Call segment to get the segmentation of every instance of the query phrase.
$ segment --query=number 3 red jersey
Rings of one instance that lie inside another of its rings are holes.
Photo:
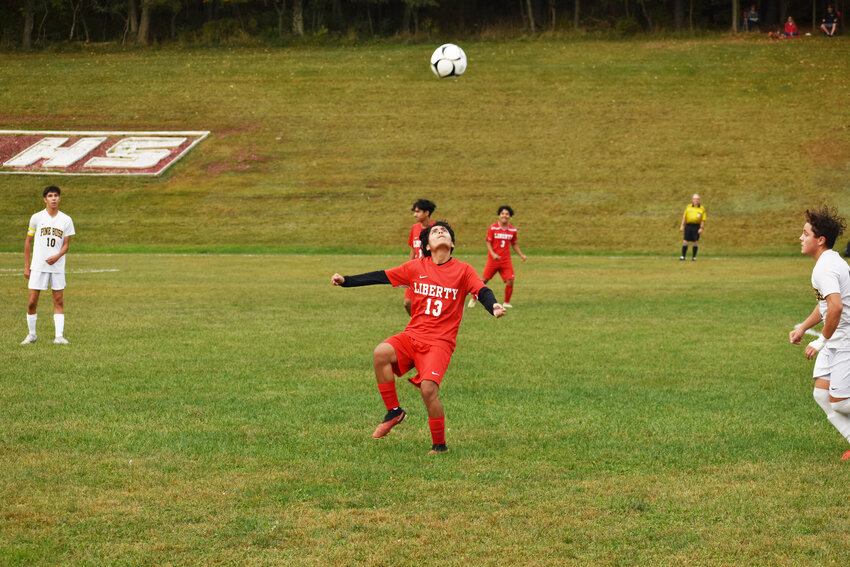
[[[488,230],[486,241],[490,242],[494,252],[500,256],[500,260],[497,263],[488,253],[488,261],[499,264],[511,263],[511,244],[517,242],[517,229],[513,226],[509,224],[506,228],[501,227],[500,223],[496,222],[491,225]]]
[[[448,345],[453,351],[463,312],[466,294],[477,294],[485,285],[471,266],[453,258],[441,265],[434,264],[430,256],[409,261],[385,272],[393,287],[408,286],[413,292],[411,308],[412,317],[404,331],[424,343],[433,345],[440,344]]]

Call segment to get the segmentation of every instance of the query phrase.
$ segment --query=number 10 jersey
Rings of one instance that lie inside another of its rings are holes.
[[[51,217],[45,209],[31,216],[29,224],[28,235],[34,237],[34,243],[30,268],[33,271],[56,273],[65,273],[65,255],[52,265],[47,264],[46,259],[58,253],[61,249],[65,238],[75,234],[72,218],[58,210],[55,217]]]

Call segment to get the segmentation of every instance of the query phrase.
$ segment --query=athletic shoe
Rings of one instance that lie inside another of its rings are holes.
[[[468,303],[467,306],[471,308],[475,306],[476,302],[474,298],[471,298]]]
[[[505,308],[511,308],[513,307],[512,304],[506,302],[501,305]]]
[[[33,334],[28,334],[24,340],[20,343],[21,345],[35,343],[37,340],[37,336]]]
[[[684,256],[680,256],[679,261],[684,261],[685,259],[685,257]]]
[[[695,261],[697,259],[694,257],[693,256],[692,261]]]
[[[69,341],[63,337],[59,336],[61,337],[56,337],[53,342],[55,343],[53,344],[69,344]]]
[[[406,416],[404,410],[399,407],[398,409],[388,411],[383,422],[377,427],[373,434],[374,439],[380,438],[388,434],[392,428],[404,420]]]
[[[850,450],[846,450],[841,459],[841,461],[845,461],[850,460]]]
[[[431,449],[428,454],[433,454],[444,453],[448,451],[446,444],[433,444]]]

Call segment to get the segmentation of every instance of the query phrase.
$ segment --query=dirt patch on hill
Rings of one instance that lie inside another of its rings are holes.
[[[264,164],[271,161],[270,157],[243,150],[232,156],[231,160],[211,162],[204,165],[205,172],[214,175],[227,172],[236,171],[249,171],[257,168],[260,164]]]
[[[801,153],[815,163],[837,169],[843,169],[850,166],[850,141],[833,138],[824,138],[809,143],[801,147]]]

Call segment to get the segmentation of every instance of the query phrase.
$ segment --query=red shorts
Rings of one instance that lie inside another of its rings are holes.
[[[388,338],[383,342],[390,344],[395,351],[398,361],[393,366],[393,371],[396,376],[400,377],[413,368],[417,369],[417,374],[407,380],[418,387],[423,380],[430,380],[435,382],[439,385],[451,361],[452,351],[448,346],[426,344],[413,338],[403,332]]]
[[[504,282],[515,278],[513,266],[511,262],[504,264],[498,264],[488,261],[487,260],[482,277],[483,280],[489,280],[498,272]]]

